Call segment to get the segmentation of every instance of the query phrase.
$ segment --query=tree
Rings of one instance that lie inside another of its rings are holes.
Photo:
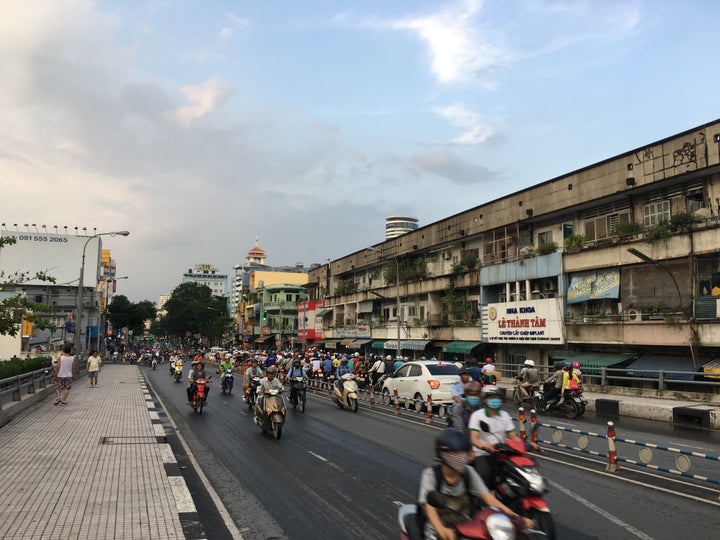
[[[218,340],[230,327],[232,320],[227,315],[226,300],[222,297],[212,295],[212,290],[205,285],[189,282],[180,285],[174,289],[169,300],[165,303],[164,308],[167,314],[158,322],[158,327],[164,330],[166,334],[180,337],[184,337],[188,332],[192,335],[199,334],[207,337],[212,341]]]
[[[56,330],[56,326],[43,318],[40,314],[47,314],[55,312],[51,307],[41,303],[29,301],[22,291],[0,301],[0,335],[7,335],[15,337],[21,329],[23,319],[32,323],[40,329],[47,329]],[[14,287],[31,280],[39,280],[55,284],[56,279],[43,272],[25,272],[17,271],[11,274],[0,273],[0,283],[4,288],[8,287],[14,291]],[[0,237],[0,249],[15,244],[17,241],[15,237]]]
[[[156,310],[154,303],[150,301],[146,300],[136,303],[131,302],[123,295],[115,295],[108,307],[108,319],[114,328],[118,329],[126,327],[136,335],[140,335],[144,330],[145,321],[155,318]]]

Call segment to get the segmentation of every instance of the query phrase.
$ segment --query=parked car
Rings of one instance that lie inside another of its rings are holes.
[[[410,399],[415,401],[415,408],[420,410],[430,394],[434,405],[442,404],[447,405],[452,402],[451,391],[451,385],[459,380],[459,368],[453,363],[434,361],[412,361],[404,364],[384,380],[382,390],[384,404],[391,404],[395,389],[397,389],[399,398],[403,401]]]

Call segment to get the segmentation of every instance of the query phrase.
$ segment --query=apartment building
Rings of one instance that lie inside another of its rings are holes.
[[[520,364],[528,357],[545,366],[561,359],[577,358],[590,368],[631,364],[639,369],[697,370],[720,353],[720,121],[714,121],[478,206],[314,268],[309,274],[308,299],[323,302],[323,338],[338,341],[355,337],[360,327],[376,352],[415,356],[494,358],[501,363]]]

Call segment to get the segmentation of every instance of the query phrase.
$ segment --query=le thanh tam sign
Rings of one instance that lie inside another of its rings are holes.
[[[560,299],[556,298],[519,302],[489,304],[486,333],[488,341],[492,343],[507,343],[564,344],[563,323],[560,305]]]

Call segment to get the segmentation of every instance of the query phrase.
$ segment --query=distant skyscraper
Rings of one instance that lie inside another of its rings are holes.
[[[418,218],[407,216],[390,216],[386,218],[385,231],[385,240],[394,238],[415,230],[418,228]]]

